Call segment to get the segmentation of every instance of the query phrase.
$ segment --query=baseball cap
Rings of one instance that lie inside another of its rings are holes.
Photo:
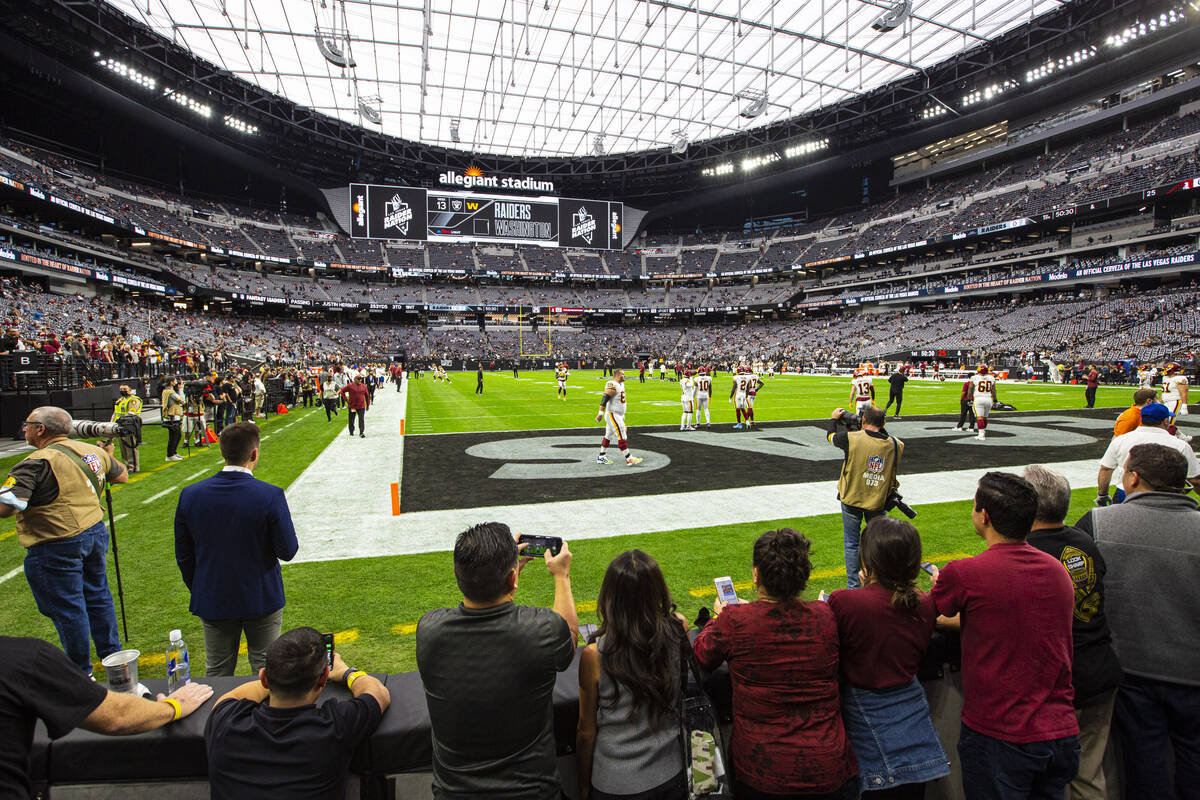
[[[1163,403],[1149,403],[1141,409],[1141,419],[1143,424],[1148,424],[1152,425],[1160,423],[1172,416],[1169,410]]]

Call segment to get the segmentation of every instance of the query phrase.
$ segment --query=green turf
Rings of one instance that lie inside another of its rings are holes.
[[[607,380],[599,370],[579,370],[571,372],[566,402],[558,400],[552,371],[521,372],[516,380],[510,371],[485,372],[483,396],[475,395],[476,373],[450,373],[452,383],[434,382],[431,372],[410,382],[407,430],[412,434],[597,427],[598,398]],[[826,418],[834,407],[850,405],[849,378],[787,375],[769,378],[756,399],[755,415],[758,422]],[[677,382],[648,379],[643,385],[634,373],[626,377],[628,411],[625,419],[634,432],[638,426],[679,424],[680,418],[680,391]],[[1084,386],[1004,383],[998,386],[998,398],[1021,411],[1085,407]],[[961,381],[910,380],[904,389],[904,415],[959,414]],[[736,415],[729,399],[731,379],[727,374],[716,377],[710,408],[713,424],[734,424]],[[1099,387],[1096,404],[1101,407],[1127,407],[1136,387]],[[876,377],[877,404],[885,405],[889,394],[886,379]]]
[[[284,627],[306,625],[339,632],[339,646],[351,663],[375,671],[402,671],[415,669],[413,629],[425,610],[458,602],[448,552],[283,566],[288,603]],[[162,649],[169,629],[180,627],[191,648],[196,675],[204,673],[201,623],[187,611],[189,596],[174,562],[172,520],[180,486],[211,474],[220,464],[214,449],[165,465],[165,432],[151,424],[142,451],[146,473],[112,492],[116,514],[129,514],[116,523],[131,645],[143,652],[142,676],[162,676]],[[690,617],[712,600],[712,577],[729,574],[737,581],[748,581],[751,546],[756,535],[778,525],[793,525],[812,538],[814,573],[807,596],[843,585],[840,516],[834,514],[804,519],[719,527],[689,527],[669,532],[586,540],[574,544],[573,586],[583,621],[595,621],[594,602],[606,565],[620,552],[637,546],[659,559],[680,607]],[[435,384],[430,376],[410,382],[408,433],[592,426],[602,379],[598,372],[573,372],[568,403],[555,400],[551,372],[523,373],[519,382],[508,373],[487,373],[483,398],[474,397],[475,374],[453,373],[453,384]],[[342,428],[340,419],[329,425],[318,410],[301,410],[265,421],[262,459],[255,476],[281,486],[288,486]],[[849,399],[847,379],[785,377],[771,379],[758,402],[760,420],[818,418]],[[927,554],[940,562],[955,553],[976,553],[982,544],[971,528],[968,502],[919,506],[918,524]],[[37,612],[24,577],[19,573],[0,585],[0,632],[58,640],[50,622]],[[640,384],[631,379],[629,423],[634,426],[678,423],[678,386],[655,380]],[[999,396],[1023,410],[1082,407],[1083,387],[1015,385],[1000,385]],[[957,412],[959,385],[914,381],[906,389],[905,413]],[[541,566],[533,562],[522,576],[518,602],[549,605],[552,585]],[[24,552],[15,539],[12,519],[0,521],[0,576],[20,567]],[[715,386],[714,423],[732,423],[732,412],[726,400],[729,382],[727,375]],[[1098,405],[1125,406],[1132,390],[1102,388]],[[1085,511],[1095,491],[1082,487],[1075,495],[1071,520]],[[681,513],[681,522],[703,522],[703,508]],[[3,473],[20,457],[0,460]],[[247,674],[249,665],[243,655],[237,672]],[[143,502],[167,488],[173,491],[151,502]],[[277,438],[273,431],[296,422]],[[116,583],[110,556],[110,582]]]

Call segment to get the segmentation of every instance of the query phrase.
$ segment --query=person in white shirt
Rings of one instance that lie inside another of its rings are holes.
[[[681,391],[681,431],[696,430],[696,428],[692,423],[692,417],[695,407],[696,384],[690,369],[684,369],[679,383]]]
[[[699,417],[702,411],[706,420],[706,428],[711,428],[711,421],[709,403],[712,386],[712,379],[709,367],[701,367],[695,380],[696,392],[695,423],[699,425]]]
[[[261,418],[265,416],[262,412],[265,399],[266,389],[262,379],[261,375],[256,375],[253,384],[254,412],[255,418]]]
[[[1109,487],[1114,482],[1120,487],[1124,464],[1133,446],[1146,443],[1160,444],[1176,450],[1183,455],[1188,464],[1187,479],[1192,487],[1200,491],[1200,463],[1189,445],[1172,435],[1168,429],[1171,418],[1170,408],[1161,403],[1149,403],[1141,408],[1141,425],[1135,429],[1112,439],[1101,460],[1098,476],[1098,493],[1096,504],[1102,506],[1110,504]],[[1116,500],[1121,503],[1123,492],[1118,489]]]
[[[627,403],[625,388],[625,377],[622,369],[616,369],[611,380],[607,381],[604,391],[600,399],[600,408],[596,418],[597,422],[606,421],[606,431],[601,443],[600,452],[597,458],[598,464],[612,464],[613,462],[607,455],[607,449],[611,441],[615,440],[628,466],[635,466],[642,463],[643,459],[632,455],[629,450],[627,440],[627,430],[624,419]]]
[[[996,382],[987,365],[981,365],[978,369],[978,373],[970,377],[970,386],[968,390],[968,399],[973,407],[977,420],[977,427],[978,431],[976,439],[983,441],[986,437],[986,428],[991,409],[997,400]]]
[[[1162,404],[1166,406],[1171,414],[1168,430],[1171,434],[1185,442],[1190,442],[1192,437],[1176,430],[1176,417],[1188,415],[1188,379],[1182,373],[1180,365],[1176,363],[1171,363],[1166,366],[1163,382]]]

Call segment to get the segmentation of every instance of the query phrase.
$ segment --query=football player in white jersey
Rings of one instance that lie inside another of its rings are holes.
[[[695,380],[696,391],[695,424],[699,425],[699,417],[702,411],[706,419],[706,428],[711,428],[711,422],[709,404],[712,386],[712,378],[708,367],[700,367]]]
[[[693,372],[689,369],[684,369],[679,382],[681,393],[681,431],[696,430],[696,428],[692,423],[692,416],[695,410],[696,383],[692,376]]]
[[[1190,442],[1193,438],[1177,430],[1176,425],[1176,417],[1189,414],[1187,403],[1189,386],[1188,379],[1183,374],[1179,364],[1173,362],[1166,365],[1164,372],[1162,396],[1162,404],[1166,406],[1171,413],[1168,431],[1183,441]]]
[[[733,376],[733,384],[731,388],[730,398],[735,406],[737,421],[733,429],[743,429],[743,418],[746,413],[746,389],[747,385],[746,376],[747,367],[743,365],[738,365]]]
[[[997,399],[996,382],[987,365],[980,365],[977,373],[970,378],[969,399],[973,406],[977,421],[977,432],[976,439],[983,441],[986,437],[986,429],[989,415],[992,408]]]
[[[1140,388],[1152,388],[1155,376],[1157,375],[1157,369],[1153,368],[1149,365],[1143,365],[1138,372],[1138,377]]]
[[[745,384],[746,400],[744,414],[746,418],[748,428],[753,429],[756,427],[754,416],[754,407],[757,391],[761,389],[765,385],[756,372],[748,369],[744,376],[745,380]]]
[[[597,422],[606,421],[606,431],[601,443],[600,451],[596,463],[612,465],[613,461],[606,455],[610,441],[615,440],[628,466],[632,466],[642,463],[643,459],[632,455],[628,450],[627,431],[624,418],[627,405],[623,369],[616,369],[611,380],[607,381],[601,398],[599,412],[596,417]]]
[[[871,376],[862,370],[855,370],[852,379],[851,405],[855,408],[855,413],[860,415],[868,408],[874,406],[875,392]]]
[[[561,400],[566,401],[566,381],[569,376],[569,372],[566,362],[560,362],[556,369],[557,397]]]

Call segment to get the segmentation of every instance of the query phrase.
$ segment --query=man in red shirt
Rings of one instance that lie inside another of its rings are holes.
[[[987,472],[979,481],[971,517],[976,531],[988,545],[979,556],[951,562],[939,572],[935,571],[932,596],[939,613],[961,627],[964,704],[959,745],[964,793],[969,798],[1060,797],[1078,771],[1080,750],[1072,681],[1074,585],[1059,561],[1025,542],[1039,509],[1036,491],[1027,481],[1011,473]]]
[[[1087,406],[1089,409],[1094,407],[1099,379],[1099,373],[1094,365],[1089,365],[1089,371],[1086,376],[1086,384],[1085,395]]]
[[[359,374],[353,381],[342,388],[339,394],[346,403],[349,411],[349,435],[354,436],[356,414],[358,420],[360,438],[365,438],[365,411],[370,407],[370,393],[368,388],[365,384],[363,376]]]

